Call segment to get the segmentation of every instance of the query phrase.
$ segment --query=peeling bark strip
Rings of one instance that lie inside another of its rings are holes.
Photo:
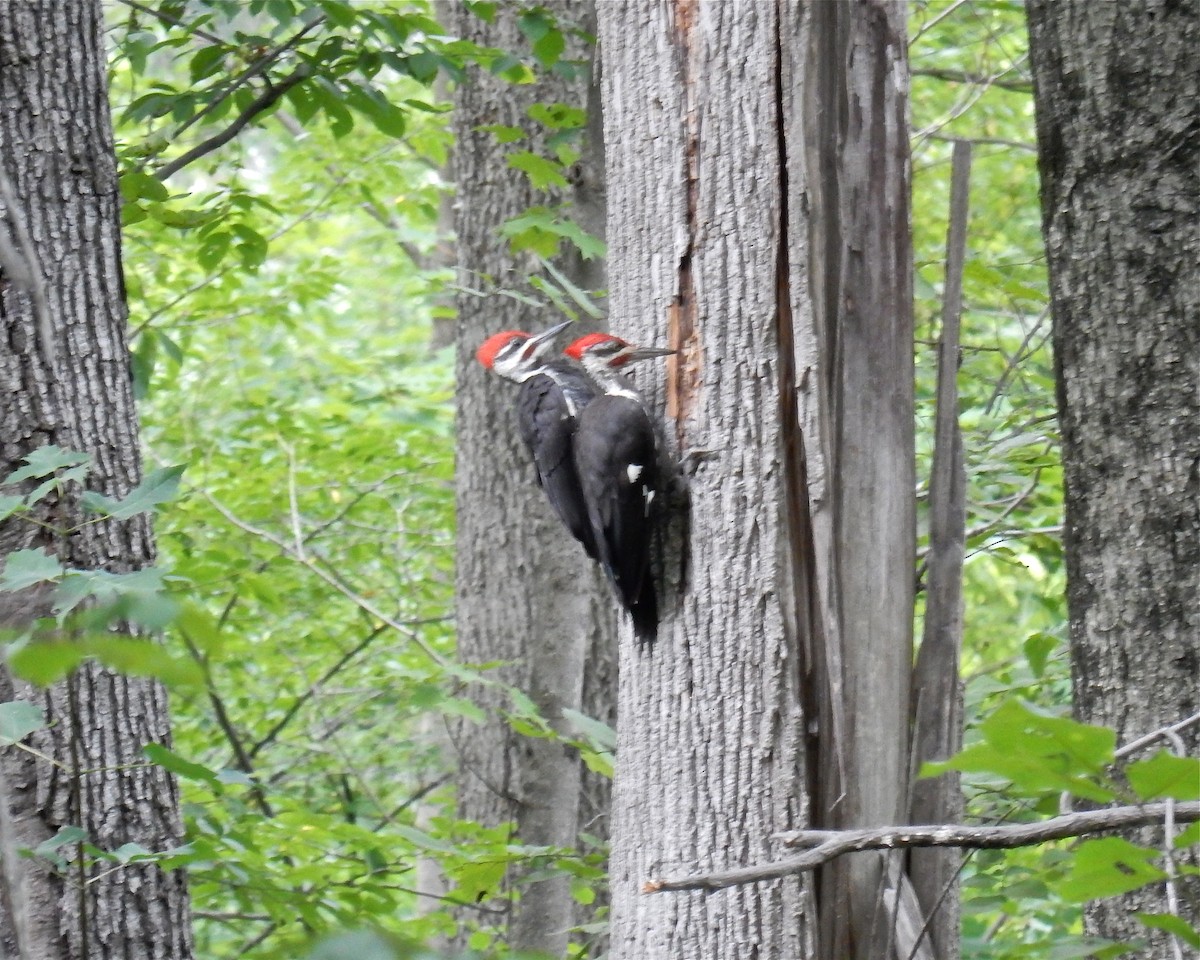
[[[101,6],[96,0],[59,5],[51,17],[41,4],[0,3],[0,153],[16,202],[3,216],[21,219],[34,246],[56,343],[52,352],[39,350],[31,297],[14,286],[0,281],[0,315],[5,345],[0,353],[0,475],[8,474],[31,451],[49,443],[92,455],[91,487],[110,497],[122,498],[140,479],[138,428],[128,369],[115,164],[107,94]],[[179,845],[182,835],[175,784],[162,768],[145,764],[141,748],[148,742],[170,743],[165,692],[158,683],[115,675],[90,664],[45,693],[0,674],[0,702],[18,697],[42,704],[52,725],[32,738],[33,745],[64,765],[59,768],[11,748],[0,752],[0,772],[16,844],[32,848],[64,826],[81,826],[95,846],[108,851],[132,841],[154,852]],[[43,860],[20,860],[28,915],[24,956],[47,960],[104,960],[129,957],[185,960],[192,955],[189,905],[182,871],[167,874],[153,864],[72,866],[69,878],[53,874]],[[67,537],[15,517],[0,524],[0,557],[27,546],[50,550],[69,566],[125,572],[153,563],[154,543],[146,514],[125,520],[93,522]],[[0,906],[0,953],[16,952],[13,918]],[[68,499],[48,505],[59,525],[72,525],[78,506]],[[28,609],[9,612],[18,618],[40,612]]]
[[[952,152],[952,176],[941,334],[939,342],[935,441],[929,499],[930,523],[927,587],[923,636],[913,675],[913,759],[909,769],[918,770],[927,762],[947,759],[962,748],[963,701],[959,670],[963,628],[962,572],[966,537],[966,482],[957,385],[962,297],[962,275],[965,261],[969,204],[971,143],[957,140]],[[940,960],[956,960],[960,953],[958,878],[962,860],[955,851],[914,851],[909,860],[915,890],[926,913],[937,912],[930,924],[930,937]],[[919,780],[913,784],[909,809],[909,823],[952,823],[963,819],[964,806],[959,773],[951,770],[937,778]]]
[[[702,377],[702,346],[696,330],[697,316],[696,292],[692,260],[700,225],[698,210],[700,131],[694,98],[695,93],[693,31],[698,11],[698,0],[673,0],[672,6],[677,40],[680,72],[679,82],[684,92],[685,105],[683,121],[685,129],[683,171],[686,184],[687,216],[684,226],[684,248],[678,259],[677,292],[668,310],[668,344],[678,352],[667,360],[667,416],[674,421],[678,448],[685,449],[686,422],[695,404]]]
[[[1195,280],[1200,233],[1195,210],[1200,188],[1200,127],[1195,116],[1200,87],[1194,52],[1200,48],[1200,6],[1193,0],[1145,0],[1118,4],[1032,0],[1027,7],[1036,105],[1043,222],[1049,269],[1065,489],[1065,544],[1074,705],[1079,720],[1114,727],[1119,740],[1196,711],[1200,644],[1200,608],[1195,597],[1200,575],[1200,454],[1198,362],[1200,355],[1200,285]],[[1140,926],[1133,914],[1167,910],[1164,887],[1154,885],[1086,907],[1088,932],[1122,941],[1138,937],[1151,945],[1140,957],[1167,957],[1169,935]],[[1183,919],[1200,923],[1200,877],[1178,882]],[[1200,749],[1200,728],[1182,734],[1190,754]],[[1197,864],[1194,849],[1177,853],[1185,863]],[[1157,844],[1155,836],[1143,830],[1139,842]]]

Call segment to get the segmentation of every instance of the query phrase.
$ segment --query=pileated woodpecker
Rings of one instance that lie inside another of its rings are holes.
[[[636,347],[613,335],[594,333],[574,341],[565,351],[568,356],[579,361],[604,392],[583,409],[574,436],[574,460],[599,559],[626,610],[630,613],[638,640],[648,644],[657,638],[658,603],[650,561],[651,547],[661,502],[660,442],[655,424],[641,397],[619,371],[629,362],[671,354],[672,350]]]
[[[567,320],[535,336],[519,331],[505,331],[491,336],[477,350],[476,357],[483,366],[504,378],[521,384],[517,402],[517,417],[520,434],[533,459],[538,481],[559,518],[592,559],[599,558],[572,454],[572,442],[579,412],[599,395],[600,391],[578,366],[559,355],[552,356],[554,338],[572,322]]]

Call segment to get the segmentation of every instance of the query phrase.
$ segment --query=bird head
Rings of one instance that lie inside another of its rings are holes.
[[[486,368],[507,379],[522,382],[537,373],[541,367],[543,358],[552,351],[554,338],[573,321],[565,321],[535,336],[521,331],[502,331],[486,339],[476,351],[476,359]]]
[[[676,351],[671,349],[636,346],[621,338],[605,333],[592,333],[576,340],[566,348],[565,353],[586,367],[616,370],[632,362],[674,354]]]

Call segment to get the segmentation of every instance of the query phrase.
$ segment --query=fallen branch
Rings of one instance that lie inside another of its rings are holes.
[[[648,881],[643,888],[645,893],[688,890],[715,890],[748,883],[772,880],[812,870],[846,853],[868,850],[887,850],[917,847],[954,847],[974,849],[1008,849],[1131,827],[1162,824],[1172,804],[1175,824],[1200,821],[1200,802],[1175,803],[1164,801],[1068,814],[1036,823],[999,826],[943,825],[925,826],[904,826],[836,831],[810,830],[776,835],[788,846],[812,848],[806,853],[767,864],[705,874]]]

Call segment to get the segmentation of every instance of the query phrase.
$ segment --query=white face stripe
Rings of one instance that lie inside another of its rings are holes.
[[[642,465],[636,464],[629,464],[626,469],[629,483],[632,484],[640,477],[644,469]]]

